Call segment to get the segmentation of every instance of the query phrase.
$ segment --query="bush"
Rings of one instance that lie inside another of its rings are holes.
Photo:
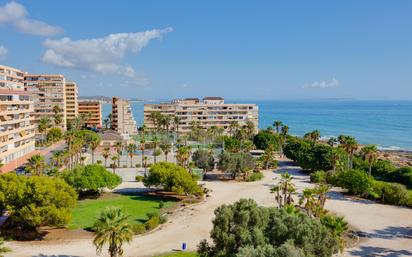
[[[141,168],[142,167],[140,163],[136,164],[135,165],[136,168]]]
[[[219,162],[219,168],[225,172],[231,175],[233,179],[234,179],[240,175],[244,175],[248,172],[253,170],[255,166],[255,160],[253,156],[249,153],[236,153],[224,152],[220,155]]]
[[[258,134],[255,135],[253,139],[253,143],[255,144],[256,148],[261,150],[265,150],[270,146],[268,145],[273,145],[274,147],[274,149],[280,149],[279,136],[271,131],[261,130],[263,131],[259,131]]]
[[[320,223],[320,221],[313,219],[302,213],[288,213],[285,209],[270,207],[271,208],[260,207],[251,199],[243,199],[231,205],[222,205],[215,210],[215,217],[213,221],[213,227],[210,236],[213,241],[213,245],[209,245],[206,241],[202,241],[198,248],[199,253],[203,256],[224,256],[228,257],[243,256],[264,257],[279,256],[275,251],[286,248],[291,250],[280,256],[285,257],[290,256],[306,256],[329,257],[338,252],[340,243],[338,238],[333,235],[329,229]],[[271,251],[266,251],[255,253],[259,249],[268,249]],[[252,251],[244,252],[245,247]],[[291,249],[291,245],[293,241],[293,249]]]
[[[373,195],[373,191],[375,180],[371,177],[364,171],[354,169],[349,171],[339,172],[338,175],[338,182],[337,180],[338,185],[346,189],[348,189],[349,193],[359,196],[364,196]]]
[[[150,217],[144,224],[147,231],[148,231],[152,230],[158,226],[159,226],[160,222],[160,216],[158,215],[154,215]]]
[[[405,186],[397,183],[391,183],[378,181],[375,184],[374,190],[382,202],[390,204],[392,204],[404,206],[411,206],[412,208],[412,198]]]
[[[181,194],[198,195],[202,194],[201,188],[199,186],[196,181],[189,172],[182,167],[177,165],[173,163],[163,162],[159,162],[151,167],[149,174],[143,181],[145,186],[148,187],[154,186],[157,187],[162,187],[166,191],[175,192],[173,193]]]
[[[127,166],[128,165],[124,164],[123,163],[122,168],[127,168]]]
[[[90,164],[92,165],[80,166],[77,167],[72,170],[67,170],[62,173],[62,177],[68,184],[72,186],[80,193],[97,193],[101,192],[103,188],[108,188],[113,189],[121,183],[121,178],[117,175],[110,172],[104,167],[100,165],[94,164]]]
[[[213,170],[215,163],[214,157],[212,152],[207,150],[200,149],[193,153],[192,159],[197,168],[203,169],[204,173],[205,172]]]
[[[310,174],[310,181],[314,183],[326,183],[327,181],[326,182],[327,173],[325,171],[319,170],[320,171],[316,171]]]
[[[412,167],[401,167],[403,168],[399,168],[394,171],[387,174],[386,177],[389,181],[400,183],[407,186],[412,188]]]
[[[142,234],[146,232],[146,228],[145,224],[133,224],[132,228],[133,232],[135,235]]]
[[[264,176],[262,172],[253,172],[246,180],[247,182],[251,182],[256,181],[263,179]]]
[[[144,176],[138,175],[135,177],[136,182],[142,182],[144,180]]]
[[[56,127],[52,128],[51,128],[47,133],[46,137],[48,142],[49,142],[53,143],[58,141],[62,139],[63,137],[63,133],[61,129]]]
[[[64,227],[70,221],[71,215],[71,211],[74,207],[76,203],[77,195],[73,188],[63,181],[62,179],[43,176],[33,176],[29,177],[23,176],[19,176],[13,173],[0,175],[0,211],[4,210],[8,212],[9,216],[3,227],[4,232],[14,232],[18,234],[10,235],[20,239],[25,239],[32,231],[36,231],[36,227],[43,226]]]

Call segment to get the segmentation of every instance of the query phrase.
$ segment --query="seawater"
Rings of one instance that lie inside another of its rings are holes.
[[[294,135],[303,135],[307,132],[317,129],[321,131],[322,138],[326,138],[343,134],[355,136],[361,144],[377,144],[381,149],[406,150],[412,150],[412,101],[371,101],[349,100],[294,100],[254,101],[226,101],[233,103],[256,103],[259,107],[259,128],[265,128],[272,125],[275,120],[280,120],[290,128],[290,133]],[[133,102],[131,103],[133,114],[140,127],[143,122],[143,110],[144,102]],[[111,104],[103,104],[103,116],[106,117],[111,111]]]

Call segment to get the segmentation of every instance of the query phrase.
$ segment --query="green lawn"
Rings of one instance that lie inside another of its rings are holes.
[[[198,255],[196,253],[192,252],[177,252],[175,253],[171,253],[159,256],[155,256],[158,257],[197,257]]]
[[[102,210],[109,206],[115,206],[121,208],[130,218],[131,222],[142,223],[147,219],[146,213],[159,212],[160,210],[158,207],[161,199],[156,197],[135,195],[105,194],[103,196],[97,199],[87,199],[78,201],[76,208],[72,211],[72,220],[68,227],[71,229],[76,229],[81,228],[86,229],[91,227]],[[170,200],[166,202],[164,199],[164,208],[171,207],[175,202]]]

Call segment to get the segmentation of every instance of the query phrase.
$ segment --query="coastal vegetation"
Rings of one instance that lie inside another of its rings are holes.
[[[213,244],[211,244],[204,240],[199,244],[198,249],[199,256],[238,256],[236,257],[265,256],[269,257],[276,256],[282,257],[295,256],[331,256],[336,253],[341,249],[341,243],[340,238],[342,234],[340,231],[335,233],[335,226],[330,226],[334,221],[322,222],[318,219],[310,217],[290,204],[279,208],[269,207],[260,207],[251,199],[243,199],[230,205],[222,205],[215,210],[215,217],[213,221],[213,228],[210,234]]]

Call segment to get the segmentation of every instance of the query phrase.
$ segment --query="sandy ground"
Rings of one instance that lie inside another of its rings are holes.
[[[281,167],[277,172],[266,171],[264,179],[258,182],[242,183],[221,182],[217,181],[205,182],[207,187],[213,190],[212,196],[202,203],[188,207],[171,215],[168,222],[159,229],[151,233],[135,237],[131,243],[125,245],[125,256],[150,256],[175,250],[180,248],[183,242],[187,243],[189,250],[194,250],[201,239],[207,238],[212,227],[213,212],[215,208],[222,204],[229,204],[241,198],[254,198],[260,205],[269,206],[274,206],[274,195],[269,193],[269,188],[275,183],[274,178],[278,177],[279,173],[287,171],[294,175],[294,180],[299,192],[305,187],[311,186],[308,176],[301,173],[299,168],[283,162]],[[368,201],[352,199],[344,196],[334,188],[326,205],[329,210],[346,217],[350,224],[360,231],[365,237],[357,247],[346,250],[343,256],[384,256],[389,257],[412,256],[412,209],[403,208],[379,204]],[[92,239],[81,238],[77,239],[63,239],[58,241],[12,242],[6,244],[14,250],[5,256],[25,257],[29,256],[42,257],[96,256],[95,248],[92,244]],[[136,187],[137,183],[122,184],[123,189]],[[99,256],[107,256],[105,251]]]

